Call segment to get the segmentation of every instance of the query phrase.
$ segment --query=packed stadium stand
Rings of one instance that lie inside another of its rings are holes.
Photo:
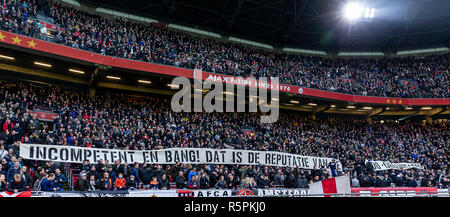
[[[154,189],[235,189],[307,188],[311,183],[342,175],[350,176],[352,187],[431,187],[443,189],[450,187],[450,171],[449,167],[450,135],[448,115],[436,120],[411,115],[404,119],[376,120],[362,116],[311,113],[286,109],[281,110],[280,120],[272,124],[260,124],[259,113],[176,113],[171,110],[170,99],[161,95],[136,93],[132,91],[100,89],[94,94],[86,88],[52,80],[36,82],[31,77],[9,78],[8,69],[2,69],[0,79],[0,191],[72,191]],[[189,69],[200,69],[207,72],[246,78],[279,77],[280,83],[358,96],[445,99],[450,97],[449,73],[450,65],[450,53],[421,56],[374,58],[331,58],[274,52],[171,30],[163,27],[133,22],[120,18],[110,19],[100,15],[88,13],[53,1],[29,0],[16,1],[0,0],[0,30],[101,55]],[[20,144],[38,144],[108,149],[141,150],[154,150],[179,147],[192,148],[230,149],[283,152],[308,156],[336,158],[340,160],[344,171],[337,172],[334,164],[311,169],[257,165],[206,165],[184,164],[166,165],[113,162],[85,162],[81,164],[23,159],[20,155]],[[376,171],[370,161],[410,162],[422,164],[425,169],[396,169]],[[42,121],[36,111],[55,114],[50,120]],[[444,102],[440,111],[449,110]]]

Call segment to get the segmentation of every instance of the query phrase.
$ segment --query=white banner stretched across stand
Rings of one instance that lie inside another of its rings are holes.
[[[424,169],[423,165],[422,165],[419,163],[392,163],[388,161],[371,161],[375,171],[379,171],[395,169],[395,170],[404,169],[412,169],[410,168]],[[366,161],[366,165],[368,162],[370,161]]]
[[[132,150],[102,149],[67,146],[44,145],[38,144],[20,144],[20,156],[25,159],[75,163],[81,163],[85,160],[89,160],[92,164],[100,160],[112,162],[119,160],[123,163],[127,162],[129,164],[138,163],[161,164],[173,164],[177,163],[198,164],[217,164],[250,165],[261,165],[285,167],[308,169],[323,168],[328,168],[328,164],[334,159],[330,158],[305,156],[280,152],[227,149],[186,148],[176,148],[140,151]],[[342,172],[342,166],[339,160],[335,159],[337,170]]]

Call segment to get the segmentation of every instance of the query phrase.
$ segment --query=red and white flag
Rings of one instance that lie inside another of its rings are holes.
[[[18,192],[16,193],[10,192],[0,192],[0,197],[31,197],[31,191],[26,191],[22,192]]]
[[[350,179],[348,176],[341,176],[339,177],[333,178],[317,182],[312,183],[310,186],[310,194],[351,194]],[[330,197],[330,195],[325,195],[325,197]]]

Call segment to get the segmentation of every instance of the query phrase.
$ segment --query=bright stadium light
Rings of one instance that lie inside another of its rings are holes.
[[[359,3],[355,2],[349,2],[344,8],[344,15],[346,19],[351,20],[355,20],[359,19],[364,11],[364,9]]]
[[[360,4],[361,3],[355,2],[348,2],[345,6],[343,10],[344,17],[348,20],[350,21],[354,21],[362,19],[365,20],[369,20],[373,18],[375,13],[375,8],[365,7]]]

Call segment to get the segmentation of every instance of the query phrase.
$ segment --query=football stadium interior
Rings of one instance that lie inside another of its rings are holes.
[[[149,196],[166,197],[313,196],[449,196],[450,108],[450,2],[446,0],[376,0],[326,0],[220,0],[198,1],[163,0],[0,0],[0,196],[42,197],[47,196]],[[235,101],[244,105],[246,112],[174,111],[172,99],[182,89],[204,99],[215,91],[211,88],[173,84],[173,80],[178,77],[218,84],[232,84],[232,90],[221,90],[213,102]],[[261,123],[261,116],[269,113],[260,109],[250,112],[250,106],[270,103],[279,109],[278,120],[272,123]],[[252,81],[270,93],[270,100],[250,94]],[[331,192],[325,184],[331,181],[336,184]],[[235,91],[244,86],[244,97]]]

